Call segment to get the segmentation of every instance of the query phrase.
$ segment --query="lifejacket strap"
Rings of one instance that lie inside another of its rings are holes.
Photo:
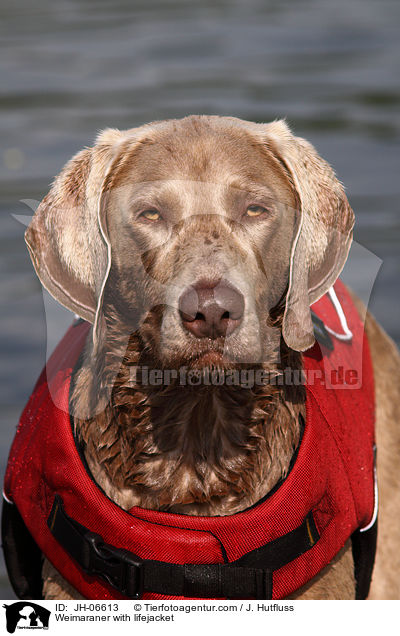
[[[324,345],[328,350],[333,351],[334,349],[334,345],[331,337],[328,332],[327,328],[322,320],[311,310],[311,320],[312,320],[314,336],[318,343]]]
[[[52,534],[71,557],[75,560],[85,573],[91,576],[99,576],[123,595],[133,599],[141,598],[143,589],[142,559],[127,550],[118,548],[106,543],[100,535],[92,532],[65,513],[62,500],[59,495],[55,495],[53,505],[49,516],[47,520],[47,524]]]
[[[47,524],[53,536],[82,569],[87,575],[100,577],[124,596],[133,599],[141,598],[144,592],[193,598],[241,598],[272,599],[273,585],[273,571],[282,567],[308,550],[318,541],[319,535],[311,511],[299,527],[285,535],[261,547],[247,553],[237,560],[229,563],[200,564],[194,563],[178,564],[161,561],[142,559],[130,551],[107,544],[100,535],[92,532],[72,518],[66,513],[60,496],[56,494]]]

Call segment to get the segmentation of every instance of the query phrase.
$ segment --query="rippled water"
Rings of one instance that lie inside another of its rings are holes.
[[[383,261],[369,305],[391,335],[400,342],[398,275],[399,271],[399,133],[400,3],[387,0],[336,0],[332,2],[297,0],[122,1],[106,2],[95,0],[50,2],[21,0],[17,3],[3,2],[0,7],[0,126],[1,142],[0,161],[1,319],[0,340],[2,347],[1,384],[0,470],[3,474],[8,450],[20,412],[46,357],[46,337],[43,296],[23,242],[24,226],[11,215],[28,215],[30,210],[20,200],[39,200],[47,191],[49,182],[73,153],[92,142],[98,130],[108,126],[126,128],[159,118],[180,117],[190,113],[232,115],[261,122],[284,116],[298,134],[307,137],[333,166],[344,183],[357,219],[355,237],[359,245],[354,252],[350,279],[356,287],[367,292],[379,263]],[[71,317],[50,302],[48,311],[51,343],[56,341]],[[0,575],[0,597],[12,597],[2,568]]]

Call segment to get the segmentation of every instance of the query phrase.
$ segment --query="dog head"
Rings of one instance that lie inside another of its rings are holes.
[[[111,303],[128,331],[138,329],[146,346],[164,366],[190,362],[198,366],[262,360],[265,346],[276,346],[269,316],[280,303],[285,308],[280,333],[289,347],[302,352],[314,343],[310,306],[331,287],[345,263],[352,238],[353,214],[343,190],[330,167],[307,141],[293,136],[285,123],[256,124],[233,118],[194,116],[183,119],[159,122],[122,132],[110,129],[102,132],[93,148],[82,150],[67,164],[41,203],[26,233],[26,239],[37,274],[46,288],[59,302],[93,324],[94,341],[100,337],[107,303]]]

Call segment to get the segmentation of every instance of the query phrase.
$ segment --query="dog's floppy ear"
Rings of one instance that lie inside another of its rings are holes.
[[[100,134],[94,147],[85,149],[75,155],[66,165],[54,182],[49,192],[40,204],[25,234],[25,238],[36,272],[44,287],[63,305],[89,322],[95,323],[98,305],[109,267],[110,252],[108,240],[102,224],[102,199],[104,184],[109,170],[120,149],[124,134],[117,130],[109,129]]]
[[[310,305],[315,302],[328,291],[339,275],[346,261],[352,238],[354,215],[343,189],[329,164],[320,157],[312,145],[303,139],[294,137],[284,121],[276,121],[263,126],[267,145],[287,171],[297,192],[300,207],[297,224],[297,229],[291,255],[289,285],[283,322],[283,336],[287,345],[294,350],[301,351],[308,349],[314,342],[313,328],[311,320]]]

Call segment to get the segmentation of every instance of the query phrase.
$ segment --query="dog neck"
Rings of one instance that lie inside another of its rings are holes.
[[[138,376],[137,367],[146,369],[146,379],[150,376],[155,363],[145,355],[145,349],[138,334],[131,338],[127,349],[122,356],[123,346],[112,329],[101,351],[94,359],[89,355],[75,376],[72,405],[76,413],[98,412],[94,417],[74,417],[76,434],[83,446],[86,459],[94,478],[110,498],[126,509],[136,506],[196,515],[232,514],[257,502],[287,473],[300,436],[299,414],[304,414],[304,386],[287,386],[280,383],[256,385],[251,387],[223,384],[216,386],[209,382],[193,386],[181,383],[181,377],[154,387],[144,381],[143,373]],[[287,349],[283,351],[284,366],[301,369],[301,355]],[[274,365],[264,364],[269,371]]]

